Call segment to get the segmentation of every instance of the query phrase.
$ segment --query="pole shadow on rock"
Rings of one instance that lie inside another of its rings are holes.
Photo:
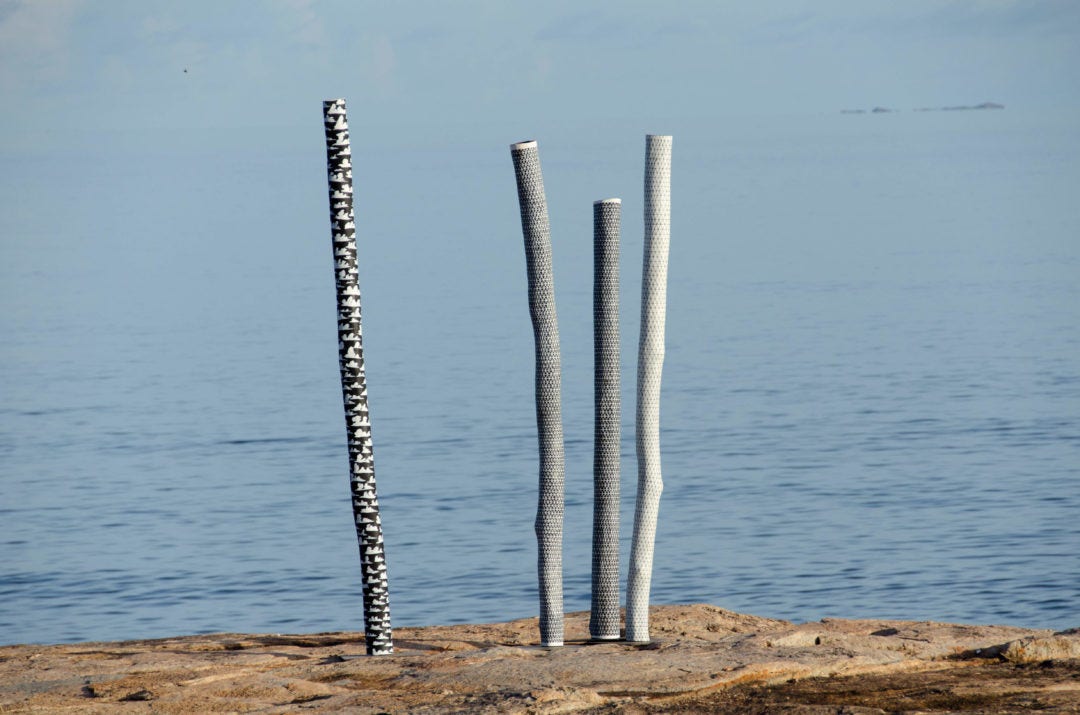
[[[340,371],[346,424],[352,503],[361,559],[366,645],[368,655],[388,654],[393,652],[389,605],[388,582],[381,523],[377,498],[362,342],[361,305],[358,277],[353,200],[351,153],[344,99],[323,101],[332,238],[336,282]]]

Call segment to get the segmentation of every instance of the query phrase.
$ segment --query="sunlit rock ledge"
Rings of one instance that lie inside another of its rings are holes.
[[[397,628],[394,655],[366,656],[363,633],[324,633],[308,635],[222,634],[121,642],[0,647],[0,712],[61,713],[159,712],[163,713],[244,712],[684,712],[688,711],[737,712],[836,712],[839,705],[871,709],[854,711],[965,709],[976,700],[981,712],[1011,711],[1019,707],[1080,708],[1080,632],[906,621],[829,619],[802,624],[736,613],[711,605],[652,607],[650,644],[588,643],[588,612],[568,614],[566,647],[539,648],[536,618],[497,624]]]

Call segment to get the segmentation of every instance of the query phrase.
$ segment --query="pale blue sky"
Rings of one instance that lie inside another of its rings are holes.
[[[347,96],[354,124],[382,132],[416,131],[432,125],[489,121],[523,128],[559,119],[706,118],[731,114],[821,112],[879,105],[904,108],[997,101],[1014,108],[1080,107],[1080,4],[1072,0],[908,0],[888,3],[859,0],[752,2],[419,2],[403,3],[282,0],[259,2],[171,2],[135,0],[0,0],[0,149],[95,145],[113,129],[153,136],[156,131],[254,127],[306,127],[320,99]]]

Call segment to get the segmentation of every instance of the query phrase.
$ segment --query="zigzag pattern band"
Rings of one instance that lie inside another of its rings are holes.
[[[323,106],[327,159],[330,211],[337,296],[339,356],[347,435],[352,503],[361,559],[366,645],[368,655],[393,653],[389,606],[388,581],[381,523],[377,498],[362,342],[360,293],[358,285],[357,255],[355,239],[351,154],[345,102],[342,98],[324,101]]]

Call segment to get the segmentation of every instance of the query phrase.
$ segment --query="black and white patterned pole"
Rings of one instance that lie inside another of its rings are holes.
[[[535,383],[539,452],[539,500],[535,527],[538,543],[538,562],[541,646],[562,646],[564,638],[562,565],[562,542],[564,503],[564,448],[561,415],[561,371],[560,348],[554,293],[549,221],[537,144],[534,140],[510,145],[515,172],[527,266],[529,307],[535,342]]]
[[[667,276],[670,230],[670,183],[672,136],[648,135],[646,139],[646,160],[644,186],[644,209],[645,227],[641,317],[638,366],[636,432],[638,483],[627,597],[627,640],[633,642],[649,642],[649,600],[657,519],[662,488],[659,430],[660,387],[664,352]]]
[[[367,653],[372,655],[393,653],[389,607],[388,582],[382,530],[377,498],[361,331],[361,304],[358,278],[353,199],[351,154],[344,98],[323,102],[329,190],[330,213],[336,281],[338,316],[339,358],[346,424],[353,512],[360,550]]]
[[[594,254],[594,454],[593,468],[594,490],[591,610],[589,628],[593,640],[616,640],[620,638],[619,527],[620,517],[620,421],[621,417],[619,313],[619,240],[621,199],[614,198],[593,202]]]

